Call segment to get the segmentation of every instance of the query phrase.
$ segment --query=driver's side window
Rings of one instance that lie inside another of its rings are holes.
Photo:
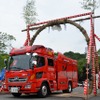
[[[41,67],[45,65],[45,61],[44,57],[38,56],[37,59],[37,67]]]

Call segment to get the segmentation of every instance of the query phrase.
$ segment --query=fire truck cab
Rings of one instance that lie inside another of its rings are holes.
[[[18,49],[13,48],[10,53],[10,56],[8,60],[7,68],[5,76],[5,81],[3,87],[4,91],[9,92],[13,95],[13,96],[18,97],[23,93],[25,94],[38,93],[36,94],[40,97],[45,97],[49,94],[55,91],[61,90],[65,93],[66,92],[72,92],[72,89],[78,86],[78,76],[77,65],[77,61],[66,57],[60,53],[59,53],[55,55],[53,50],[49,48],[47,48],[41,45],[34,45],[32,46],[25,46]]]

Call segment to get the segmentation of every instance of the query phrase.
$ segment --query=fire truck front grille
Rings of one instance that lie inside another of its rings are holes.
[[[27,80],[27,78],[20,78],[16,77],[14,78],[10,78],[9,77],[8,82],[26,82]]]

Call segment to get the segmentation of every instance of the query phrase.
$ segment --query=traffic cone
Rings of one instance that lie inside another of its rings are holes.
[[[85,80],[84,87],[84,95],[87,95],[88,93],[88,82],[89,81]]]

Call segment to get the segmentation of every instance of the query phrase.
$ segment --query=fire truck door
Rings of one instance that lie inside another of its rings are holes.
[[[56,80],[56,75],[55,71],[54,60],[50,58],[48,58],[48,76],[49,80]]]

